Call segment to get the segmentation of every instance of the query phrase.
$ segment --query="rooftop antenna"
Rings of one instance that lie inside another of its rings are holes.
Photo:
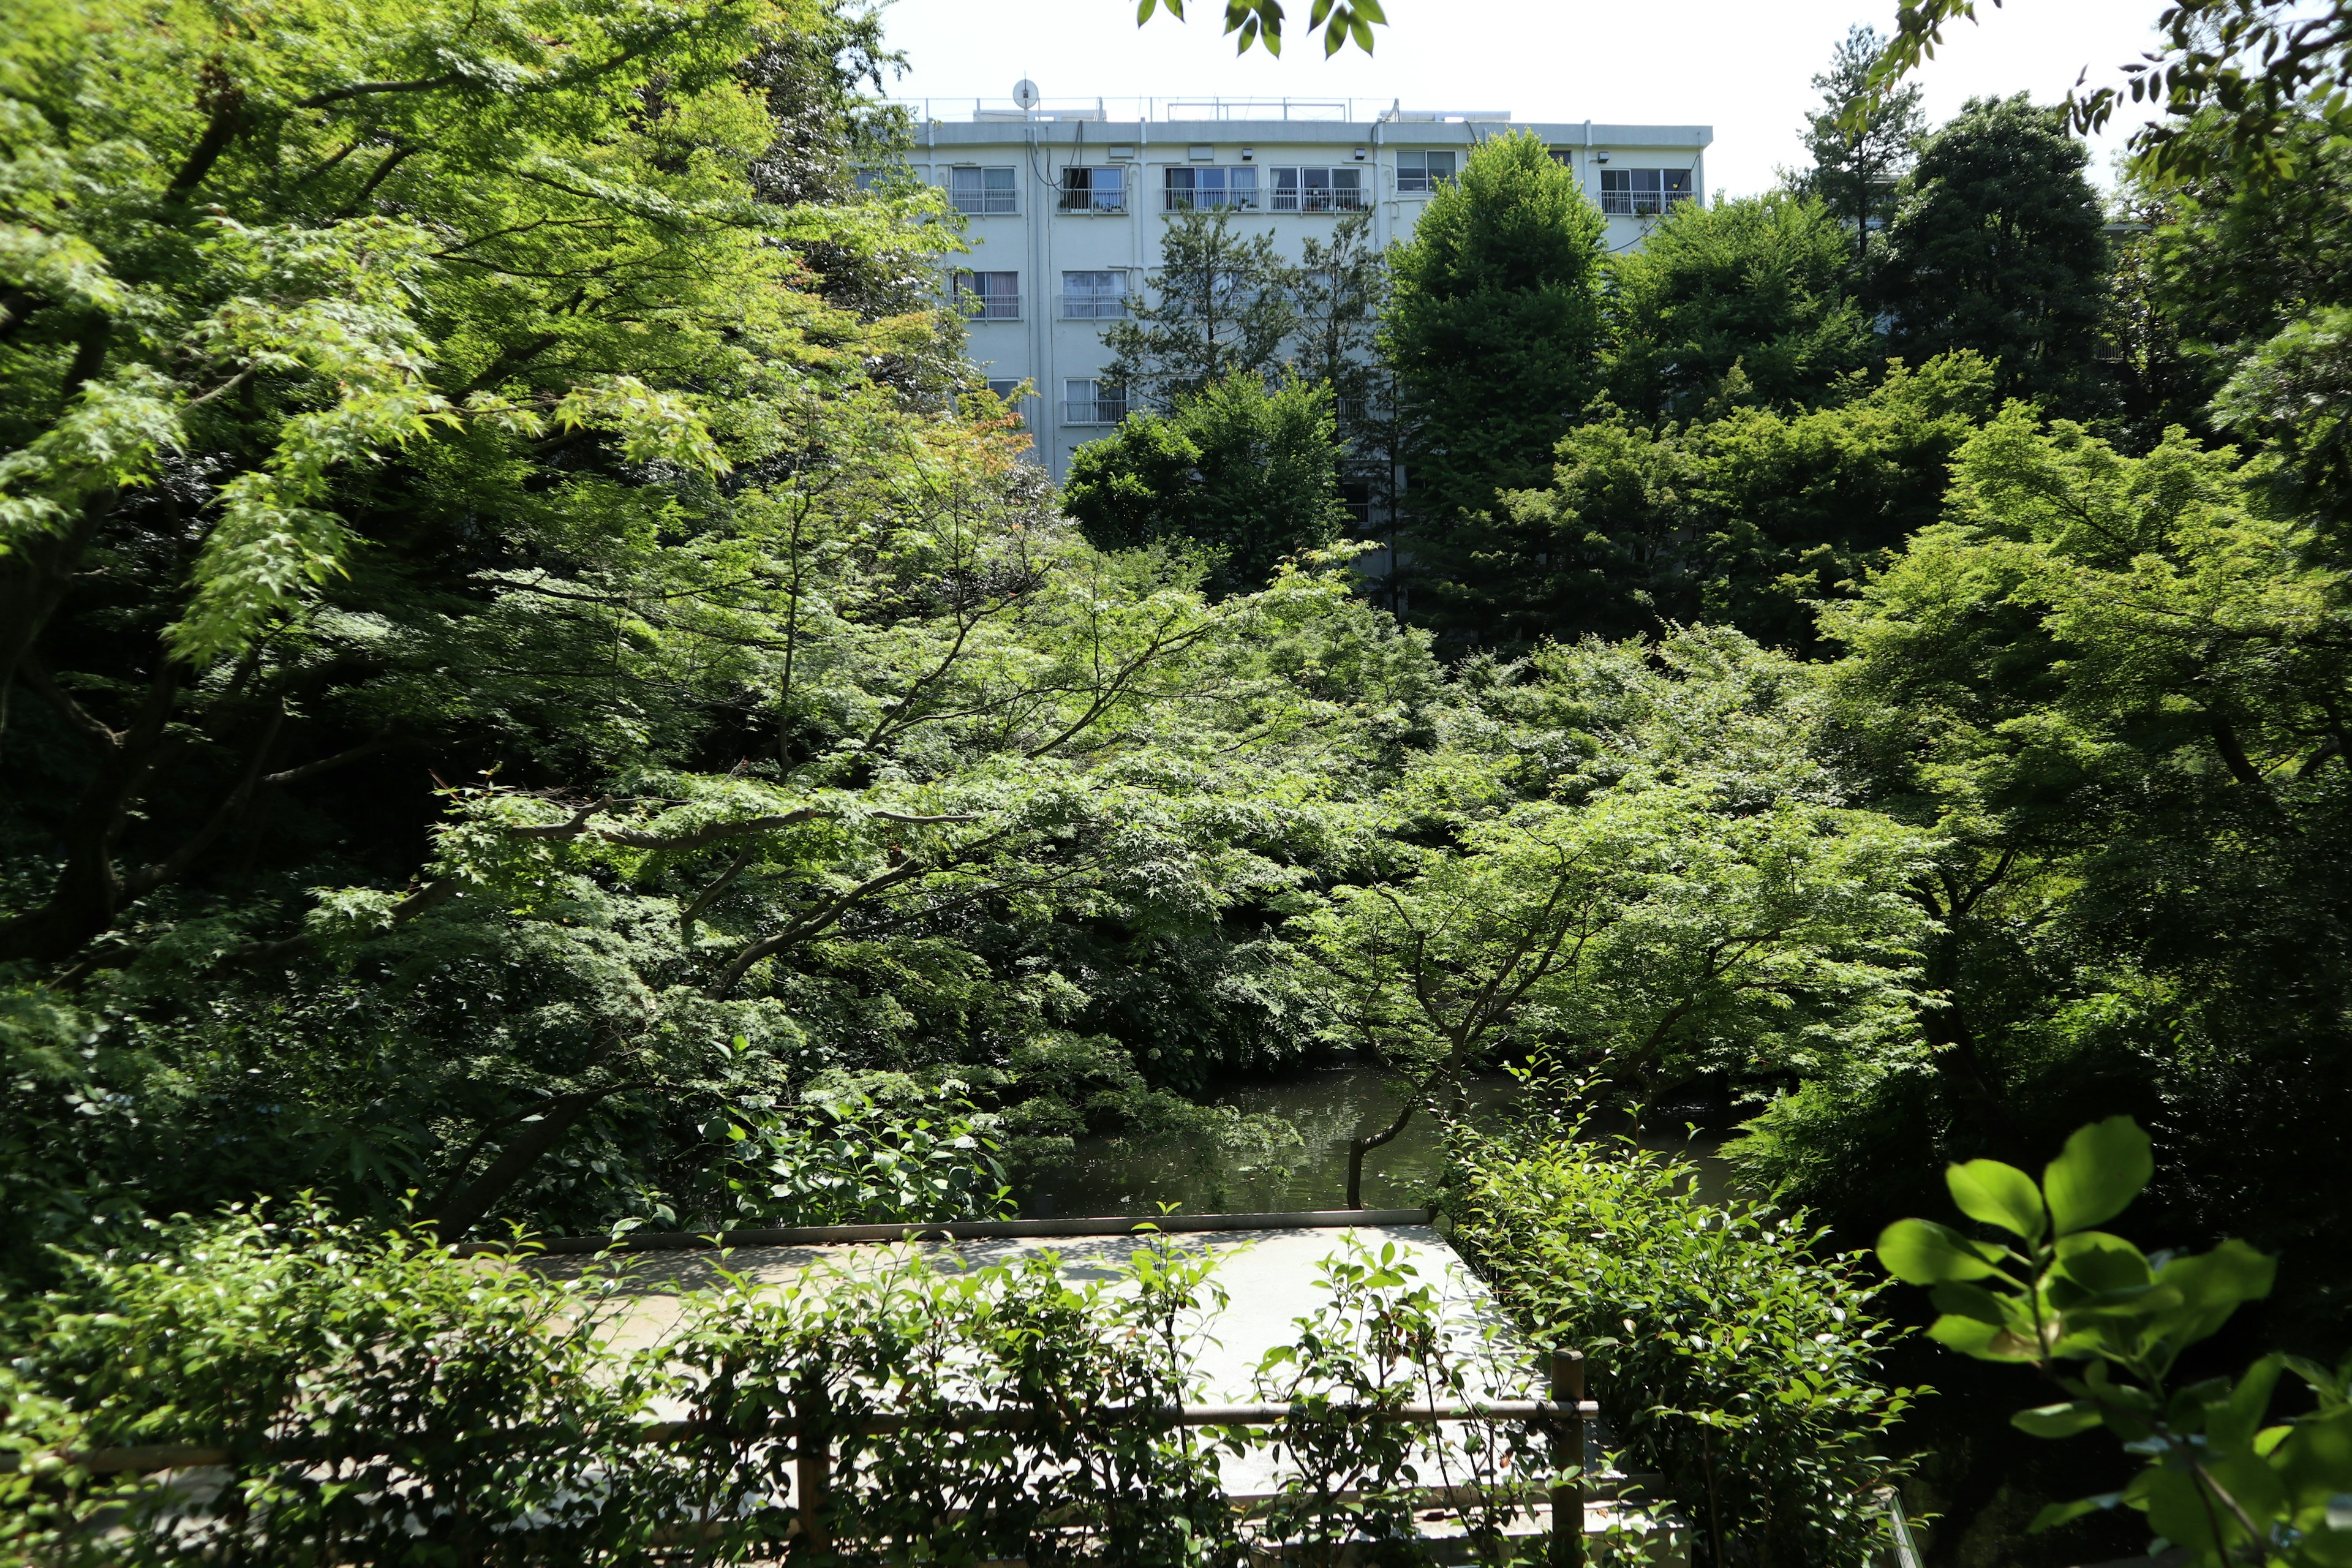
[[[1042,94],[1034,82],[1024,77],[1014,84],[1012,95],[1013,102],[1024,111],[1034,110],[1042,100]]]

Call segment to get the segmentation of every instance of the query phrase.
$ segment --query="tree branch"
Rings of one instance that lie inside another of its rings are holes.
[[[37,658],[27,654],[21,663],[22,676],[27,685],[55,706],[68,724],[103,752],[110,752],[120,750],[122,736],[89,713],[72,697],[58,685]]]
[[[203,826],[168,857],[123,879],[125,899],[135,899],[184,874],[195,859],[241,816],[261,777],[261,769],[280,731],[285,715],[282,700],[273,703],[270,717],[240,779]]]
[[[164,190],[166,202],[182,201],[200,185],[240,131],[245,99],[242,89],[221,79],[213,83],[214,110],[203,133]]]

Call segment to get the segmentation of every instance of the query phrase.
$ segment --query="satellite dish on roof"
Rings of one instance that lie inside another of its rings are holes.
[[[1016,105],[1025,110],[1034,109],[1042,100],[1042,94],[1034,82],[1024,78],[1016,83],[1013,90],[1013,99]]]

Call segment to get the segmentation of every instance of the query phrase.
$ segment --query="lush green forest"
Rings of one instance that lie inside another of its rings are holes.
[[[338,1247],[403,1280],[416,1240],[1003,1213],[1023,1177],[1091,1135],[1172,1131],[1243,1148],[1283,1134],[1216,1103],[1234,1082],[1350,1053],[1396,1073],[1406,1115],[1444,1115],[1465,1072],[1527,1069],[1538,1118],[1496,1144],[1461,1128],[1447,1196],[1464,1241],[1525,1324],[1621,1346],[1617,1413],[1682,1500],[1710,1499],[1709,1564],[1859,1562],[1878,1525],[1853,1500],[1901,1481],[1948,1564],[2065,1563],[2140,1549],[2149,1526],[2121,1508],[2026,1536],[2036,1510],[2131,1475],[2113,1443],[2012,1430],[2034,1381],[1907,1333],[1931,1312],[1851,1256],[1906,1215],[1945,1215],[1948,1163],[2041,1166],[2081,1125],[2129,1116],[2155,1147],[2128,1229],[2151,1249],[2243,1244],[2277,1262],[2261,1303],[2170,1332],[2196,1375],[2352,1350],[2352,162],[2343,7],[2184,5],[2155,81],[2166,116],[2109,193],[2091,183],[2081,130],[2116,104],[1983,100],[1931,126],[1900,73],[1965,5],[1907,7],[1892,43],[1859,28],[1824,64],[1807,167],[1766,195],[1674,205],[1621,254],[1571,174],[1527,134],[1485,142],[1387,256],[1352,222],[1289,260],[1228,213],[1171,218],[1159,293],[1107,338],[1138,412],[1053,486],[970,367],[939,280],[961,242],[945,198],[885,170],[907,139],[877,17],[845,0],[370,1],[23,0],[0,47],[0,1247],[11,1344],[6,1444],[33,1454],[108,1358],[89,1327],[169,1278],[240,1279],[273,1245]],[[1754,1202],[1710,1212],[1672,1166],[1605,1150],[1617,1129],[1695,1121],[1723,1136]],[[2335,1520],[2301,1544],[2214,1539],[2201,1562],[2333,1562]],[[172,1384],[106,1392],[135,1440],[171,1440]],[[2054,1270],[2103,1213],[2050,1196]],[[1950,1251],[1910,1269],[1947,1296],[1982,1259]],[[303,1231],[218,1215],[311,1204]],[[1701,1352],[1709,1321],[1781,1347]],[[1369,45],[1363,0],[1317,21]],[[1720,1485],[1711,1432],[1753,1438]],[[1267,3],[1234,11],[1245,44],[1279,25]],[[1758,1415],[1757,1380],[1810,1394]]]

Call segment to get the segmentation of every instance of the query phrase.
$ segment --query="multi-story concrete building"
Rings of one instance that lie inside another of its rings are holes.
[[[943,188],[969,222],[955,283],[971,314],[970,353],[1002,392],[1026,382],[1035,389],[1022,409],[1042,458],[1059,478],[1074,447],[1125,416],[1124,392],[1104,380],[1101,333],[1150,283],[1166,214],[1192,210],[1228,210],[1295,258],[1302,237],[1328,230],[1341,215],[1369,212],[1376,247],[1410,233],[1431,192],[1457,171],[1473,144],[1514,128],[1507,113],[1449,113],[1386,109],[1358,119],[1355,103],[1140,100],[1127,119],[1098,100],[1024,109],[920,102],[911,164],[918,176]],[[1649,221],[1676,201],[1702,199],[1709,127],[1581,122],[1529,124],[1607,216],[1607,246],[1618,250],[1637,245]]]

